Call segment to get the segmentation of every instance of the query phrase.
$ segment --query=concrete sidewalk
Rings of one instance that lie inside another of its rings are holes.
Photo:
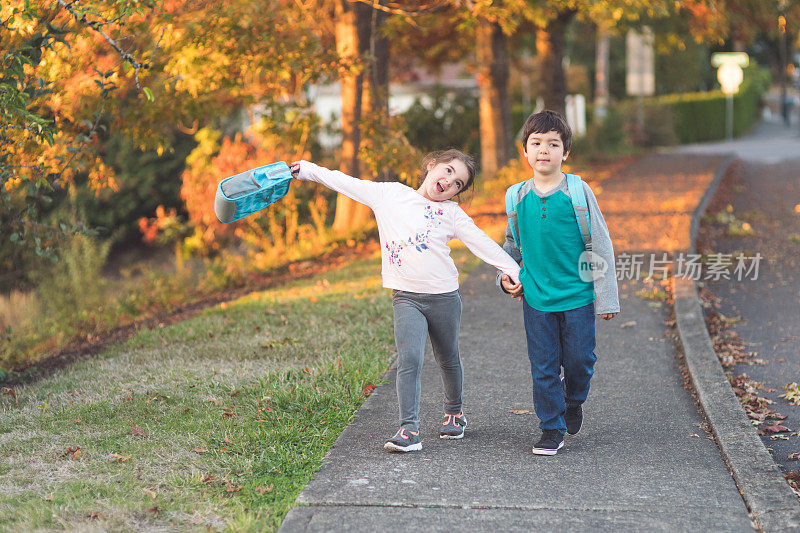
[[[302,504],[286,517],[280,531],[385,531],[408,527],[439,531],[467,528],[478,531],[583,530],[668,531],[685,530],[752,531],[748,512],[714,443],[702,428],[703,421],[689,392],[684,387],[672,344],[664,335],[667,310],[633,295],[643,284],[627,282],[622,297],[623,313],[612,322],[598,321],[598,361],[581,433],[567,437],[565,448],[552,458],[531,455],[531,446],[539,433],[535,416],[511,412],[532,410],[530,369],[526,354],[520,304],[497,292],[493,285],[494,273],[484,265],[471,274],[462,287],[464,306],[461,346],[465,370],[465,411],[470,425],[462,441],[439,440],[438,429],[442,416],[442,387],[434,359],[428,356],[423,374],[422,429],[423,449],[420,453],[388,454],[381,445],[395,431],[397,406],[393,382],[377,388],[331,450],[319,472],[297,500]],[[630,320],[637,324],[622,328]]]
[[[678,348],[668,334],[669,304],[635,295],[647,287],[640,279],[620,281],[622,313],[611,322],[597,321],[598,360],[581,433],[567,437],[565,448],[553,457],[533,456],[530,448],[539,435],[538,421],[532,413],[532,390],[520,305],[494,289],[492,269],[482,265],[462,283],[463,309],[461,347],[465,370],[465,411],[470,422],[463,441],[445,441],[437,438],[442,416],[442,387],[435,361],[429,356],[423,372],[422,427],[423,451],[404,455],[387,454],[381,445],[396,430],[397,405],[392,372],[386,385],[378,387],[331,449],[316,477],[307,486],[282,524],[281,531],[388,531],[400,527],[442,531],[454,529],[528,531],[532,530],[717,531],[752,531],[753,524],[741,495],[693,397],[684,386],[685,370],[679,366]],[[595,188],[619,254],[684,251],[690,249],[690,226],[697,207],[726,157],[665,154],[642,157]]]

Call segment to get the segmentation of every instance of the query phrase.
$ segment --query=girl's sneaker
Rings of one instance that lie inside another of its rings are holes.
[[[403,428],[400,428],[394,436],[385,443],[384,448],[389,451],[398,452],[403,452],[418,451],[422,449],[421,440],[419,436],[419,430],[415,431],[411,431]]]
[[[464,431],[467,421],[462,411],[458,414],[446,414],[444,419],[443,426],[440,430],[440,438],[445,439],[461,439],[464,435]]]

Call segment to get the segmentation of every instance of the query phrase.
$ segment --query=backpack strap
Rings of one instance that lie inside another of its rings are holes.
[[[582,181],[580,176],[572,174],[566,174],[568,188],[578,224],[582,235],[586,251],[592,251],[590,222],[590,218],[586,196]]]
[[[519,192],[522,186],[526,182],[519,182],[509,187],[506,192],[505,197],[506,210],[508,218],[511,223],[512,229],[512,233],[516,245],[519,249],[519,228],[516,210]]]

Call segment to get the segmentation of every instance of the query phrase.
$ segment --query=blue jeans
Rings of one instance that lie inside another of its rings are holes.
[[[573,310],[554,312],[543,312],[530,307],[523,297],[523,312],[533,385],[533,396],[535,412],[540,420],[539,427],[543,430],[557,430],[564,434],[566,430],[564,415],[566,408],[581,405],[587,398],[596,360],[594,352],[596,344],[594,302]],[[564,382],[560,378],[561,366],[564,370]]]

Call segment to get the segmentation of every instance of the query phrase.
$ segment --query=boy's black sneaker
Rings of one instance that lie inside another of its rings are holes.
[[[583,416],[582,411],[582,406],[578,405],[578,406],[567,407],[564,417],[567,431],[570,435],[577,434],[581,428]]]
[[[534,454],[541,455],[555,455],[559,449],[563,447],[564,443],[564,436],[557,430],[543,430],[540,440],[534,444],[532,451]]]

